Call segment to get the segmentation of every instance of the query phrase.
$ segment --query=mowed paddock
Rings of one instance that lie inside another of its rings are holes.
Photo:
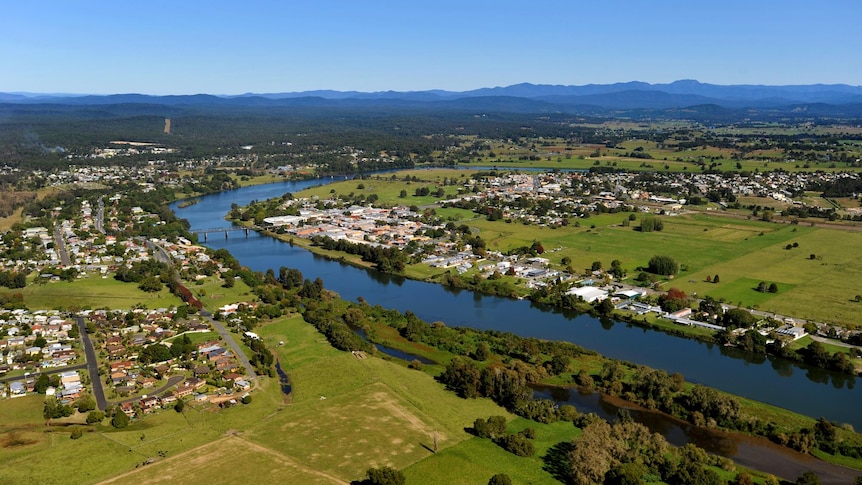
[[[309,406],[298,412],[286,409],[268,423],[264,429],[257,429],[251,439],[265,443],[316,469],[324,469],[345,478],[359,479],[363,470],[373,466],[388,466],[402,468],[431,454],[435,430],[428,417],[419,416],[415,409],[392,392],[382,383],[376,383],[346,394],[321,400],[317,406]],[[439,446],[449,445],[452,441],[446,430],[437,430]]]
[[[213,483],[276,483],[329,484],[343,484],[347,482],[305,465],[283,454],[249,441],[238,436],[229,436],[150,465],[146,465],[103,482],[101,484],[116,484],[135,483],[140,485],[165,483],[182,484]]]
[[[260,336],[277,351],[282,365],[290,377],[293,390],[291,403],[249,430],[245,438],[285,454],[306,465],[349,481],[361,478],[369,467],[390,466],[400,469],[433,455],[435,435],[440,450],[472,437],[463,430],[477,417],[507,413],[489,400],[464,400],[449,392],[429,375],[376,357],[358,358],[349,353],[333,349],[313,327],[299,317],[286,319],[259,328]]]
[[[824,228],[731,218],[720,214],[691,214],[664,218],[664,231],[643,234],[635,229],[642,215],[627,228],[620,223],[629,216],[627,212],[593,217],[580,221],[581,227],[553,228],[478,219],[467,223],[479,229],[490,249],[508,250],[537,240],[542,242],[552,266],[561,267],[562,257],[570,257],[575,271],[583,271],[599,260],[606,269],[614,259],[619,259],[628,273],[627,283],[635,284],[638,268],[646,265],[654,254],[670,255],[686,269],[661,287],[665,290],[676,287],[695,297],[711,296],[729,303],[799,318],[862,328],[862,303],[854,302],[856,294],[862,294],[862,286],[854,284],[862,279],[862,260],[858,256],[858,249],[862,243],[862,232],[835,228]],[[778,284],[778,293],[759,293],[755,289],[760,281]],[[707,282],[716,276],[720,274],[720,283]]]

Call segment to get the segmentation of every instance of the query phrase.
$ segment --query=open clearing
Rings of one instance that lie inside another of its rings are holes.
[[[314,484],[338,484],[347,483],[320,471],[306,466],[283,454],[248,441],[238,436],[229,436],[156,463],[144,466],[100,483],[107,484],[119,483],[156,484],[164,483],[183,484],[214,483],[291,483]]]
[[[22,294],[26,305],[34,309],[57,309],[61,310],[102,308],[117,309],[130,309],[139,304],[151,309],[178,306],[183,302],[166,288],[157,292],[151,293],[140,290],[136,284],[117,281],[111,276],[104,278],[92,274],[87,278],[83,278],[70,282],[55,282],[35,283],[30,280],[25,288],[12,290],[3,289],[2,294]]]
[[[432,455],[435,432],[440,450],[471,437],[464,430],[476,417],[508,413],[487,399],[464,400],[447,391],[429,375],[395,363],[376,358],[357,359],[351,354],[334,350],[315,329],[297,317],[264,326],[258,330],[259,335],[276,350],[283,367],[290,377],[293,388],[292,403],[250,430],[244,438],[284,453],[311,467],[324,470],[344,480],[359,479],[368,467],[388,465],[402,468]]]

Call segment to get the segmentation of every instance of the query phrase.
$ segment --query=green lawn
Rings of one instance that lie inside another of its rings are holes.
[[[229,304],[256,300],[256,296],[251,292],[249,287],[241,280],[235,280],[232,288],[224,288],[224,281],[215,275],[210,277],[186,284],[187,288],[201,301],[206,308],[214,312],[220,307]]]
[[[120,282],[110,276],[103,278],[95,273],[87,277],[68,282],[54,282],[34,283],[28,280],[28,285],[22,289],[9,290],[3,289],[0,294],[21,293],[27,306],[33,309],[93,309],[97,308],[120,309],[130,309],[140,304],[149,309],[166,308],[182,304],[181,300],[170,292],[165,286],[160,292],[151,293],[140,290],[136,284]]]

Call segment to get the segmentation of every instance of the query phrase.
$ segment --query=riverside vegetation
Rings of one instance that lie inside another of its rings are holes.
[[[598,278],[667,292],[652,291],[639,300],[671,312],[690,306],[726,330],[720,332],[670,323],[652,315],[639,315],[615,309],[608,300],[592,306],[567,293],[573,283],[556,280],[530,288],[511,272],[483,270],[478,264],[465,272],[431,267],[421,261],[429,254],[430,244],[410,242],[403,250],[317,236],[305,239],[281,234],[284,228],[272,227],[269,233],[327,256],[413,278],[494,295],[529,298],[534,302],[570,310],[592,312],[678,335],[740,347],[751,352],[769,354],[854,375],[861,362],[858,349],[847,346],[827,346],[807,338],[795,342],[762,329],[776,329],[785,323],[768,314],[755,317],[743,308],[758,309],[796,317],[833,317],[840,325],[823,328],[857,327],[856,302],[852,297],[836,298],[837,284],[862,269],[849,255],[859,239],[859,232],[830,228],[816,228],[739,218],[731,214],[695,210],[676,216],[636,214],[632,205],[610,210],[601,207],[559,224],[540,224],[500,219],[492,214],[500,209],[492,203],[474,203],[462,209],[414,206],[416,219],[429,225],[424,238],[469,248],[480,257],[490,254],[540,256],[549,260],[549,267],[582,278]],[[436,199],[419,193],[442,191],[437,201],[463,194],[465,189],[502,174],[443,170],[410,172],[374,176],[359,182],[347,181],[307,190],[295,195],[321,201],[391,207],[415,202],[406,190],[416,186],[416,202],[428,204]],[[295,213],[297,209],[285,210],[285,201],[293,201],[293,194],[256,203],[246,208],[235,207],[230,216],[240,223],[253,220],[261,224],[266,217]],[[796,251],[801,242],[821,255],[817,261]],[[782,285],[751,282],[756,274],[782,281]],[[845,341],[858,344],[862,333],[843,331]],[[799,305],[813,300],[830,300],[830,305]],[[674,258],[659,254],[672,246]],[[812,323],[809,332],[825,332]],[[825,257],[841,263],[824,265]],[[726,312],[724,304],[738,306]],[[631,228],[632,219],[640,224]]]

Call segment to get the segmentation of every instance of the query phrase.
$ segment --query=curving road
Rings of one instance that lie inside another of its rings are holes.
[[[182,375],[178,375],[170,377],[167,383],[163,386],[157,389],[149,391],[147,395],[152,396],[158,395],[184,381],[186,377]],[[111,401],[110,404],[120,404],[126,402],[135,402],[140,400],[143,396],[135,396],[133,397],[116,401]]]
[[[213,318],[211,313],[208,310],[202,309],[199,312],[200,315],[206,318],[219,334],[229,345],[246,370],[247,375],[249,376],[253,384],[256,384],[257,376],[255,372],[254,367],[250,362],[248,358],[240,346],[236,342],[233,337],[225,328],[222,324]]]
[[[239,344],[234,339],[233,335],[231,335],[223,325],[212,317],[212,313],[205,309],[201,309],[198,313],[209,321],[223,339],[231,348],[245,369],[253,385],[257,383],[257,376],[253,366]],[[162,246],[151,241],[147,240],[146,245],[153,250],[154,257],[159,261],[170,265],[174,270],[174,278],[179,279],[179,275],[173,266],[173,262],[166,250]]]

